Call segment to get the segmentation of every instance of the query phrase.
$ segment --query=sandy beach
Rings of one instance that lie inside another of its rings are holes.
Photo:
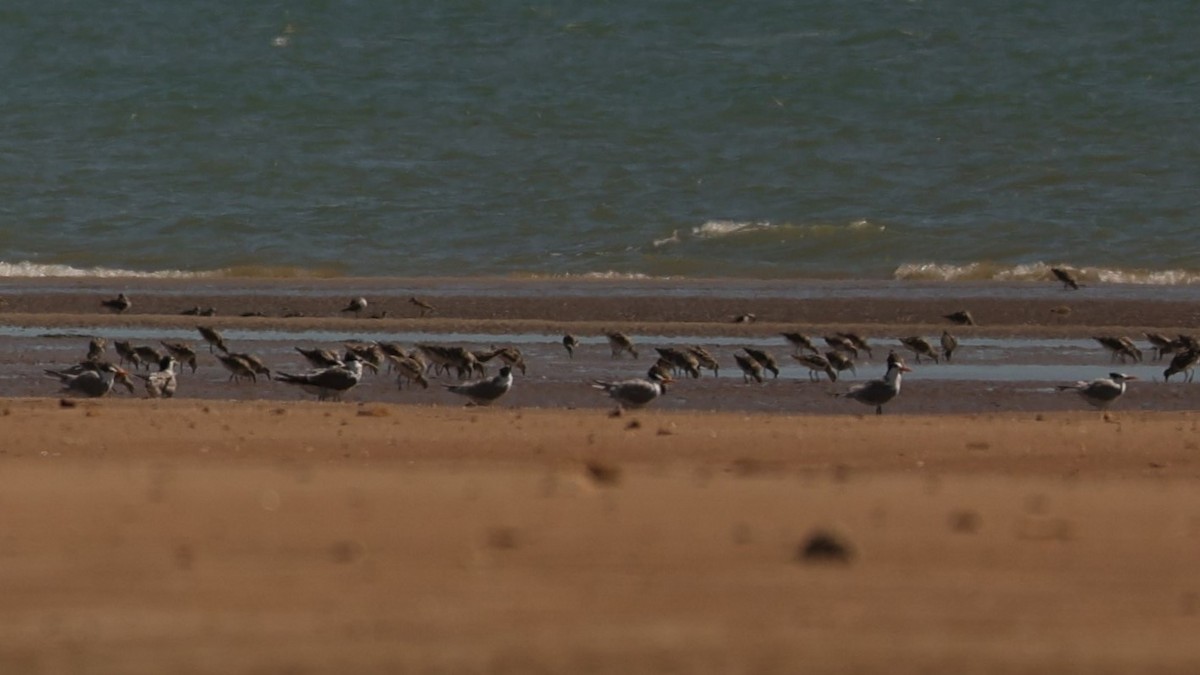
[[[1190,302],[1126,296],[1126,290],[935,293],[933,301],[891,289],[844,298],[732,291],[710,299],[684,288],[588,294],[546,283],[450,284],[366,288],[382,318],[354,318],[338,310],[365,285],[350,281],[139,281],[7,281],[1,289],[0,501],[6,514],[0,671],[25,673],[772,672],[1026,673],[1193,672],[1199,667],[1200,466],[1193,384],[1140,382],[1106,416],[1052,386],[1060,372],[1094,377],[1113,368],[1094,333],[1190,332],[1198,324]],[[149,342],[190,336],[203,320],[267,356],[273,370],[301,367],[293,347],[384,335],[485,345],[517,341],[531,369],[494,408],[465,408],[435,380],[429,391],[399,390],[388,375],[369,376],[340,403],[323,403],[277,382],[231,383],[205,350],[197,373],[180,373],[180,394],[171,401],[118,393],[99,399],[64,399],[41,370],[78,361],[91,334]],[[608,401],[585,385],[591,377],[641,375],[651,358],[613,360],[599,336],[606,329],[627,331],[649,345],[696,341],[722,350],[722,376],[682,380],[650,408],[610,418]],[[818,335],[837,329],[862,331],[883,347],[844,381],[812,383],[794,366],[766,385],[744,384],[728,355],[747,339],[789,352],[777,333],[799,326]],[[902,394],[883,416],[834,395],[878,372],[897,335],[938,333],[947,327],[965,337],[962,364],[916,364]],[[98,300],[127,290],[136,304],[122,315],[101,313]],[[991,374],[1019,368],[1050,368],[1051,377],[991,382]],[[586,338],[583,353],[571,360],[554,340],[567,331]],[[978,327],[951,327],[940,315],[967,307],[981,320]],[[421,319],[406,304],[410,294],[428,299],[439,311]],[[217,316],[201,320],[178,312],[194,305],[222,307]],[[1151,354],[1133,368],[1162,371]],[[753,324],[731,322],[743,311],[757,314]]]

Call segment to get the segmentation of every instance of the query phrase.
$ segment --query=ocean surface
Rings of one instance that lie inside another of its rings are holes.
[[[992,2],[763,0],[755,3],[324,0],[237,2],[230,0],[8,0],[0,8],[0,276],[99,274],[343,277],[557,277],[920,280],[1044,280],[1049,264],[1077,268],[1086,281],[1189,285],[1200,281],[1200,4],[1190,0],[1053,0]]]

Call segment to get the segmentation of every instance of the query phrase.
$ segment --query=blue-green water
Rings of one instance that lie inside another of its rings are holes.
[[[271,1],[13,0],[0,6],[0,275],[114,271],[382,276],[599,275],[765,278],[1042,278],[1049,263],[1082,267],[1090,279],[1176,283],[1200,281],[1200,38],[1200,4],[1179,0],[1150,3],[1121,0],[970,3],[875,0],[828,2],[769,0],[754,3]]]

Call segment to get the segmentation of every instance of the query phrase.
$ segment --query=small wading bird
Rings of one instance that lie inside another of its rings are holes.
[[[89,363],[83,366],[61,371],[51,370],[45,370],[46,374],[59,380],[63,386],[64,391],[70,394],[93,398],[105,396],[112,390],[115,382],[119,380],[132,392],[133,388],[128,379],[128,372],[109,362]]]
[[[219,349],[221,352],[228,353],[228,350],[222,334],[216,329],[208,326],[196,326],[203,340],[210,346],[210,353],[213,353],[214,349]]]
[[[761,365],[764,370],[771,372],[774,378],[778,378],[780,371],[776,359],[769,353],[765,351],[749,347],[743,347],[742,349]]]
[[[341,396],[356,386],[362,378],[363,370],[362,362],[356,354],[349,352],[346,357],[343,364],[302,374],[276,373],[275,380],[300,387],[304,390],[317,396],[319,401],[334,400],[341,400]]]
[[[638,358],[638,353],[631,339],[621,332],[607,332],[606,337],[610,346],[613,358],[618,358],[624,353],[629,353],[634,359]]]
[[[574,349],[579,345],[577,338],[571,334],[565,334],[562,339],[562,344],[568,353],[569,357],[573,358]]]
[[[423,318],[435,311],[435,307],[431,304],[412,296],[409,301],[410,303],[418,308],[419,312],[419,317]]]
[[[122,313],[128,310],[132,305],[131,300],[123,293],[119,293],[117,297],[112,299],[102,300],[100,304],[104,307],[116,313]]]
[[[877,416],[883,413],[883,406],[900,394],[902,373],[911,371],[896,354],[892,353],[888,358],[888,368],[884,378],[856,385],[840,396],[857,401],[863,404],[875,407]]]
[[[934,360],[935,364],[940,360],[937,352],[929,342],[925,338],[918,336],[912,336],[899,339],[902,344],[914,352],[917,362],[920,363],[921,356],[925,356]]]
[[[496,401],[511,390],[513,383],[512,367],[505,365],[500,370],[498,374],[494,377],[461,384],[449,385],[443,385],[452,393],[464,396],[469,399],[469,405],[486,406]]]
[[[1077,290],[1081,287],[1074,275],[1068,269],[1053,266],[1050,270],[1057,280],[1063,283],[1064,289]]]
[[[147,395],[152,398],[172,398],[177,390],[177,381],[174,369],[176,363],[174,357],[168,355],[162,357],[159,362],[159,371],[146,375],[139,374],[138,377],[144,381]]]
[[[1108,378],[1101,378],[1089,381],[1081,381],[1068,385],[1061,385],[1057,387],[1059,391],[1073,391],[1077,393],[1089,404],[1103,411],[1126,392],[1126,382],[1139,379],[1135,376],[1115,372],[1110,374]]]
[[[668,391],[666,385],[674,381],[657,368],[651,368],[646,379],[639,378],[616,381],[594,380],[591,387],[604,391],[616,402],[617,406],[613,414],[619,415],[626,409],[640,409]]]
[[[961,310],[942,316],[946,319],[956,324],[961,325],[975,326],[977,324],[970,312],[966,310]]]
[[[795,353],[800,353],[801,350],[806,350],[815,353],[819,353],[818,349],[814,344],[809,336],[803,334],[798,332],[786,332],[781,334],[793,347]]]
[[[947,331],[944,330],[940,340],[946,362],[950,362],[953,354],[959,344],[958,339]]]
[[[348,302],[347,306],[342,309],[341,312],[353,312],[356,316],[360,316],[363,311],[367,308],[368,304],[367,300],[363,297],[357,297],[352,299]]]
[[[763,383],[763,369],[761,364],[751,356],[739,352],[734,354],[735,362],[743,373],[744,382],[748,383],[752,379],[758,383]]]

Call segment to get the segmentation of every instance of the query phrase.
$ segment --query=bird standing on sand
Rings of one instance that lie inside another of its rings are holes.
[[[190,344],[182,342],[176,342],[162,341],[160,342],[169,353],[180,363],[186,363],[191,369],[192,373],[195,373],[197,369],[197,356],[195,350]]]
[[[419,312],[419,317],[422,318],[435,311],[435,307],[431,304],[412,296],[409,301],[409,302],[418,308]]]
[[[622,411],[629,409],[640,409],[668,391],[666,385],[674,381],[668,376],[663,374],[660,370],[653,368],[648,372],[646,380],[639,378],[616,381],[593,380],[592,387],[606,392],[618,404],[613,414],[620,415]]]
[[[1064,289],[1078,290],[1080,285],[1074,275],[1068,269],[1057,267],[1053,267],[1049,269],[1057,279],[1064,284]]]
[[[888,368],[884,378],[856,385],[845,392],[842,396],[870,406],[875,406],[877,416],[882,414],[883,406],[900,394],[902,373],[911,371],[895,353],[890,353],[888,359]]]
[[[57,379],[61,382],[66,393],[93,398],[105,396],[112,390],[115,380],[121,376],[128,377],[128,373],[119,367],[108,362],[103,362],[77,373],[67,371],[45,370],[46,374]]]
[[[940,341],[943,351],[944,356],[947,362],[951,361],[953,352],[956,350],[959,344],[958,340],[955,336],[944,330],[940,339]]]
[[[213,353],[215,347],[224,353],[229,353],[223,337],[217,329],[205,326],[196,326],[203,340],[210,346],[210,353]]]
[[[773,355],[765,351],[749,347],[743,347],[743,350],[762,366],[763,369],[771,372],[774,378],[778,377],[780,370],[776,360]]]
[[[174,367],[176,363],[174,357],[169,354],[160,358],[158,371],[147,375],[138,375],[145,383],[145,390],[150,398],[172,398],[177,390],[177,381]]]
[[[747,324],[755,322],[758,319],[754,313],[745,313],[737,315],[733,318],[733,323],[743,324]]]
[[[761,364],[755,359],[747,354],[735,353],[734,356],[735,362],[743,373],[744,382],[748,382],[752,379],[758,383],[763,383],[763,369]]]
[[[933,359],[936,364],[940,360],[937,352],[929,342],[925,338],[918,336],[912,336],[899,339],[902,344],[914,352],[918,363],[923,355]]]
[[[1135,376],[1115,372],[1110,374],[1108,378],[1102,378],[1089,381],[1079,381],[1070,385],[1058,385],[1058,391],[1075,391],[1086,401],[1091,405],[1103,411],[1126,392],[1126,382],[1139,379]]]
[[[1110,361],[1114,362],[1119,359],[1123,364],[1128,359],[1138,362],[1142,360],[1142,351],[1135,345],[1131,339],[1125,336],[1094,336],[1093,339],[1110,352]]]
[[[829,378],[830,382],[836,382],[837,378],[837,372],[827,357],[819,354],[793,354],[792,357],[802,365],[809,369],[809,379],[814,382],[819,381],[819,372],[825,372]],[[830,351],[831,354],[838,353]]]
[[[117,297],[113,299],[102,300],[100,304],[111,311],[119,314],[128,310],[132,305],[131,300],[123,293],[119,293]]]
[[[306,391],[317,396],[319,401],[331,400],[340,400],[343,394],[356,386],[362,378],[362,361],[352,351],[346,355],[345,364],[301,374],[276,373],[275,380],[299,386]]]
[[[574,349],[579,345],[577,338],[571,334],[567,334],[562,337],[562,344],[568,353],[569,357],[573,358]]]
[[[367,300],[363,297],[355,297],[348,302],[347,306],[342,309],[341,312],[353,312],[357,317],[361,316],[361,313],[367,308],[368,304]]]
[[[450,392],[467,397],[469,401],[468,405],[487,406],[499,399],[511,390],[514,380],[511,366],[504,365],[495,377],[456,385],[444,385]]]
[[[638,358],[638,353],[631,339],[623,333],[615,331],[606,333],[606,338],[610,346],[613,358],[618,358],[623,353],[630,353],[634,359]]]
[[[961,310],[942,316],[946,319],[958,325],[976,326],[977,324],[970,312],[966,310]]]

